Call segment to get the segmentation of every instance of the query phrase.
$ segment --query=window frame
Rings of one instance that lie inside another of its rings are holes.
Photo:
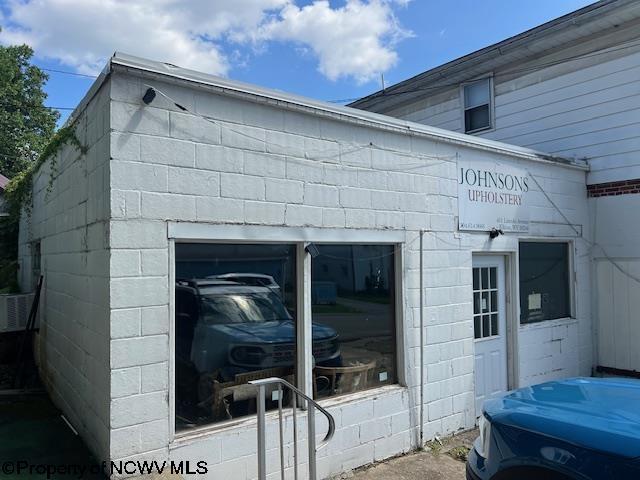
[[[549,326],[549,322],[559,323],[576,320],[576,281],[577,275],[575,267],[575,242],[570,239],[560,237],[556,238],[523,238],[518,238],[517,253],[515,261],[517,268],[516,284],[518,297],[516,305],[517,311],[517,321],[519,328],[532,328],[544,326]],[[521,316],[520,259],[521,243],[562,244],[567,246],[568,291],[568,304],[569,314],[558,318],[522,323]]]
[[[175,377],[175,243],[213,243],[278,244],[287,243],[296,245],[296,273],[297,317],[296,332],[297,351],[296,366],[298,388],[311,397],[313,393],[312,376],[312,361],[311,256],[305,249],[310,243],[394,245],[395,300],[394,309],[397,382],[392,384],[341,396],[319,399],[320,405],[352,400],[354,395],[368,395],[392,387],[406,387],[407,350],[404,345],[404,281],[402,277],[405,236],[403,231],[391,231],[261,226],[200,224],[195,223],[167,222],[167,233],[169,244],[169,377],[169,433],[170,445],[176,441],[237,426],[248,421],[257,421],[255,416],[243,417],[201,426],[183,431],[175,431],[176,384]]]
[[[495,130],[495,110],[493,73],[480,77],[478,77],[460,84],[459,94],[461,109],[461,130],[463,133],[471,135],[476,133],[487,132]],[[467,131],[466,128],[466,111],[474,107],[467,108],[465,100],[465,87],[484,80],[488,80],[489,96],[489,101],[488,105],[489,113],[489,126]]]

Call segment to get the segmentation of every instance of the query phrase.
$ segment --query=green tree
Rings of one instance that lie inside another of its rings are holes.
[[[44,107],[45,94],[43,87],[48,78],[47,74],[30,62],[34,51],[27,45],[18,46],[0,46],[0,173],[10,178],[25,170],[31,163],[35,162],[53,135],[59,115],[56,111]]]
[[[0,173],[11,179],[25,174],[28,169],[34,165],[52,138],[59,116],[58,112],[44,107],[45,94],[43,87],[49,76],[30,62],[34,52],[27,44],[17,46],[0,46]],[[9,217],[2,218],[0,222],[0,292],[17,291],[17,255],[18,229],[20,209],[12,206]]]

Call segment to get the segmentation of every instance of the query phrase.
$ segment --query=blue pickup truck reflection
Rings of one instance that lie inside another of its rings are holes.
[[[210,374],[215,372],[222,382],[231,381],[237,374],[279,367],[293,367],[295,362],[295,322],[283,303],[279,292],[270,286],[254,285],[219,278],[177,281],[176,288],[176,354],[178,362],[192,367],[199,374]],[[315,323],[312,328],[313,334],[313,354],[317,365],[340,365],[340,348],[337,332],[331,327]]]

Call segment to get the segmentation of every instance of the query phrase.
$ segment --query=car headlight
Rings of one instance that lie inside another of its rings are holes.
[[[490,442],[491,424],[484,414],[480,416],[479,423],[479,437],[475,440],[474,445],[475,450],[478,455],[485,459],[488,459]]]
[[[265,357],[265,353],[263,349],[259,347],[255,346],[235,346],[231,351],[231,359],[235,362],[242,365],[252,365],[259,366],[262,362]]]

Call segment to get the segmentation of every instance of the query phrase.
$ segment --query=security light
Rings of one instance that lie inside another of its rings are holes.
[[[148,105],[155,99],[156,95],[156,91],[152,88],[148,88],[145,93],[142,99],[144,103]]]

